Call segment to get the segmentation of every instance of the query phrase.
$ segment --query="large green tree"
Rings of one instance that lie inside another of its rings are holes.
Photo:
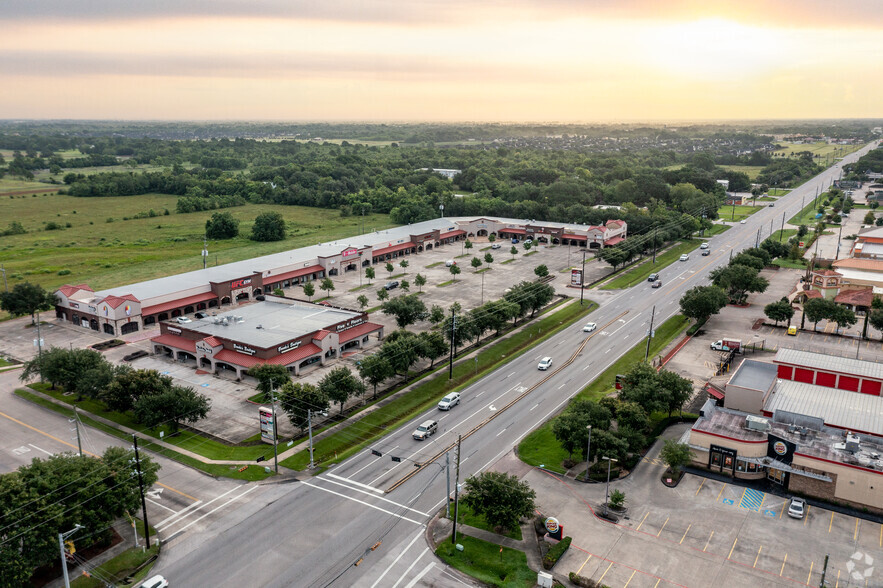
[[[679,472],[682,467],[689,464],[692,460],[692,452],[688,444],[678,442],[672,439],[666,439],[660,452],[661,458],[675,474]]]
[[[824,298],[810,298],[804,302],[803,309],[805,317],[814,323],[813,330],[815,331],[819,321],[833,318],[836,311],[837,305],[831,300]]]
[[[257,216],[252,227],[251,239],[255,241],[277,241],[284,240],[286,236],[286,225],[284,217],[279,212],[266,212]]]
[[[260,364],[250,368],[246,374],[257,379],[258,383],[256,387],[258,391],[269,397],[271,390],[278,390],[286,382],[291,380],[290,372],[287,367],[281,365],[269,364]]]
[[[769,281],[765,278],[761,277],[757,269],[744,265],[736,264],[713,270],[710,275],[713,285],[720,287],[727,291],[730,302],[734,304],[744,304],[749,293],[756,292],[764,292],[769,285]]]
[[[124,412],[133,408],[135,403],[143,396],[161,394],[171,389],[174,383],[170,376],[164,375],[155,370],[133,369],[125,365],[117,373],[113,381],[100,397],[110,409],[115,411]]]
[[[795,312],[792,306],[786,299],[783,299],[769,304],[764,307],[764,312],[767,317],[775,321],[776,327],[780,321],[787,321],[790,326],[790,321]]]
[[[229,239],[236,237],[239,232],[239,220],[235,219],[230,212],[218,212],[212,214],[212,217],[206,221],[205,232],[207,238],[216,240]]]
[[[465,485],[465,495],[461,500],[476,514],[483,517],[487,523],[493,527],[509,530],[516,528],[522,519],[531,517],[534,513],[536,494],[527,483],[519,480],[517,476],[504,473],[488,471],[467,479]]]
[[[682,315],[692,319],[698,324],[704,323],[711,316],[718,313],[727,303],[727,296],[722,288],[715,286],[696,286],[687,291],[681,298],[679,303]]]
[[[286,413],[292,425],[300,429],[306,428],[310,417],[309,412],[311,411],[314,419],[317,412],[327,411],[329,407],[329,400],[325,393],[318,387],[308,383],[294,383],[289,379],[280,388],[278,397],[281,410]]]
[[[366,388],[364,383],[353,375],[349,368],[341,366],[333,369],[324,376],[320,381],[318,386],[320,393],[331,401],[339,404],[341,414],[343,414],[344,405],[349,398],[358,396],[365,393]]]
[[[168,424],[173,434],[177,432],[181,423],[194,423],[205,418],[210,410],[211,402],[208,397],[195,391],[192,387],[182,386],[173,386],[166,391],[159,394],[143,395],[134,403],[134,412],[136,420],[149,428],[154,428],[164,424]]]
[[[425,305],[418,295],[412,294],[410,295],[396,297],[384,302],[381,307],[384,314],[393,316],[399,328],[404,328],[415,323],[427,315],[427,310]]]
[[[387,359],[378,353],[376,353],[361,360],[358,368],[360,376],[366,381],[373,386],[373,395],[376,399],[377,386],[384,381],[394,375],[394,371]]]
[[[24,282],[14,285],[10,292],[0,292],[0,308],[14,316],[31,315],[34,323],[34,315],[38,312],[51,310],[57,302],[55,294],[48,292],[38,285]]]

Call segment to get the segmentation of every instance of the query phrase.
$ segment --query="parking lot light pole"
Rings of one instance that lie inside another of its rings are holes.
[[[588,431],[587,454],[586,478],[586,483],[590,482],[589,481],[589,470],[591,461],[590,460],[590,449],[591,437],[592,425],[587,426]]]
[[[617,459],[610,458],[605,456],[601,458],[608,461],[608,466],[607,479],[605,493],[605,502],[604,506],[605,510],[605,515],[608,511],[609,493],[609,485],[611,466],[611,462],[618,462]]]

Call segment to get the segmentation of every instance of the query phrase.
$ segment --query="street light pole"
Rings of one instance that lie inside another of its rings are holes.
[[[610,458],[605,456],[601,458],[608,461],[608,466],[607,479],[605,493],[605,505],[604,503],[605,511],[605,515],[608,511],[609,493],[609,484],[610,476],[611,462],[618,462],[617,459]]]
[[[586,249],[583,249],[583,257],[581,269],[580,282],[580,289],[581,287],[580,296],[580,306],[583,306],[584,295],[585,281],[585,274],[584,276],[585,268],[585,263]]]
[[[70,588],[70,583],[65,555],[64,544],[65,539],[73,534],[78,530],[85,527],[77,523],[73,529],[65,533],[58,533],[58,539],[60,551],[64,582],[65,588]]]
[[[590,449],[591,437],[592,425],[587,426],[588,431],[587,454],[586,478],[586,483],[590,482],[589,481],[589,470],[591,461],[590,460]]]

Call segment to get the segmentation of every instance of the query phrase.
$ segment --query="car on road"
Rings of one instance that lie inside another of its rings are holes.
[[[703,242],[700,246],[700,249],[705,250],[709,248],[709,244],[707,242]]]
[[[709,256],[710,254],[710,250],[706,249],[701,252],[702,257],[703,256]]]
[[[491,249],[496,250],[501,248],[501,244],[497,243],[493,243],[491,246]]]
[[[679,259],[679,261],[688,261],[689,259],[689,255],[687,254],[682,254]]]
[[[788,515],[794,518],[801,519],[804,517],[806,508],[806,503],[804,499],[795,497],[790,499],[788,510]]]
[[[595,330],[596,328],[596,323],[592,322],[588,322],[583,328],[583,332],[591,332]]]
[[[546,357],[542,358],[538,365],[538,369],[542,371],[548,370],[550,366],[551,368],[552,362],[552,358],[550,357]]]
[[[740,224],[746,224],[747,220],[748,219],[742,219],[740,222]]]
[[[771,202],[768,206],[769,207],[774,207],[775,204]]]
[[[659,278],[659,274],[657,273],[653,273],[648,276],[648,282],[654,282],[658,280]]]
[[[656,280],[651,286],[651,288],[656,289],[661,288],[662,284],[663,283],[659,280]]]
[[[150,578],[139,585],[139,588],[165,588],[169,586],[168,581],[161,575],[155,575]]]
[[[446,411],[459,404],[460,400],[460,392],[451,392],[444,397],[438,404],[438,409]]]
[[[180,324],[184,324],[191,323],[192,321],[193,320],[185,316],[180,316],[176,318],[176,321]]]
[[[438,422],[430,418],[419,425],[412,435],[414,439],[422,441],[436,432],[438,427]]]

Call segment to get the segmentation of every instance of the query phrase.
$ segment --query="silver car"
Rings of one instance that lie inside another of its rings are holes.
[[[460,392],[451,392],[444,397],[438,404],[438,409],[445,411],[450,410],[454,406],[458,405],[460,400]]]
[[[801,519],[804,517],[806,508],[806,503],[804,499],[796,497],[791,499],[789,504],[788,511],[788,515],[792,517],[792,518]]]

